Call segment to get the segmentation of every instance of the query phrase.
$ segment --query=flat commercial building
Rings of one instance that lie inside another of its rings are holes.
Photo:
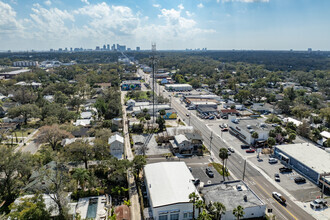
[[[138,80],[125,80],[127,81],[123,81],[121,85],[121,89],[125,91],[130,90],[141,90],[141,82]]]
[[[236,116],[229,115],[229,123],[228,123],[230,130],[231,133],[241,140],[247,143],[248,144],[253,144],[257,141],[266,141],[268,138],[268,134],[269,132],[272,128],[268,125],[257,119],[236,119]],[[254,132],[258,133],[258,138],[253,138],[252,135]]]
[[[147,164],[144,169],[145,183],[150,207],[148,211],[149,217],[158,220],[166,220],[170,219],[175,220],[192,219],[193,208],[193,204],[190,202],[189,195],[194,192],[199,195],[192,181],[194,178],[184,162],[161,162],[159,163]],[[198,215],[198,209],[195,212],[195,219]]]
[[[188,84],[166,84],[165,87],[166,90],[169,91],[190,91],[192,90],[192,86]]]
[[[330,153],[310,143],[301,143],[297,144],[280,145],[276,146],[274,150],[275,156],[279,158],[283,164],[287,164],[288,165],[309,179],[316,184],[319,184],[319,179],[320,181],[321,174],[328,173],[330,172]],[[328,183],[330,185],[330,178]]]
[[[18,75],[23,73],[30,72],[30,69],[19,69],[21,70],[17,70],[6,72],[0,72],[0,76],[2,76],[7,79],[8,78],[12,78]]]
[[[136,114],[138,114],[144,111],[144,109],[147,109],[149,114],[152,115],[153,113],[153,105],[151,104],[147,105],[133,107],[133,112]],[[155,114],[161,110],[168,110],[172,108],[169,105],[165,104],[158,104],[154,106]]]
[[[241,180],[225,182],[224,183],[218,184],[205,185],[202,190],[202,193],[206,204],[217,202],[223,203],[226,208],[226,212],[221,217],[222,220],[231,220],[237,218],[232,214],[234,209],[239,205],[244,208],[244,219],[256,219],[261,218],[265,216],[266,206],[262,200]]]

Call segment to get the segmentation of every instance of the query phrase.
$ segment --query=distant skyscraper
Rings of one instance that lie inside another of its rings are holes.
[[[100,48],[99,46],[96,46],[96,49],[97,51],[101,49]]]
[[[127,51],[131,51],[131,48],[127,48]]]
[[[71,53],[73,50],[72,46],[70,49]]]
[[[111,50],[114,51],[115,51],[116,47],[115,49],[115,45],[114,43],[111,47]]]
[[[107,44],[107,50],[110,50],[110,46],[111,45]]]
[[[308,48],[308,52],[312,52],[312,48]]]
[[[126,45],[121,45],[117,44],[117,51],[126,51]]]
[[[106,45],[103,45],[103,50],[106,50]]]
[[[140,51],[140,47],[136,47],[136,51]]]

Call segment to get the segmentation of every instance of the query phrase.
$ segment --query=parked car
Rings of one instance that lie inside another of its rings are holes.
[[[242,186],[241,185],[237,185],[236,187],[238,191],[242,191]]]
[[[232,148],[230,147],[229,147],[228,146],[228,150],[233,153],[236,151]]]
[[[269,158],[269,163],[272,164],[277,163],[279,161],[275,158]]]
[[[231,154],[231,150],[230,152],[228,148],[227,153],[227,155],[230,156]]]
[[[224,124],[220,124],[219,126],[222,130],[224,128]]]
[[[286,200],[281,194],[277,192],[273,192],[272,194],[275,199],[281,203],[285,204]]]
[[[191,181],[194,183],[195,187],[196,186],[200,184],[200,179],[197,178]]]
[[[191,115],[188,113],[186,113],[186,116],[189,117]]]
[[[287,167],[283,167],[279,168],[279,170],[280,173],[288,172],[292,172],[292,169]]]
[[[247,150],[246,149],[246,153],[254,153],[255,151],[255,150],[251,148]]]
[[[274,176],[275,181],[280,182],[280,175],[277,173],[275,173]]]
[[[294,179],[295,183],[306,183],[306,179],[302,177],[297,177]]]
[[[321,208],[326,207],[327,203],[327,201],[323,199],[316,199],[314,200],[310,203],[310,207],[313,209],[317,209]]]
[[[214,176],[214,174],[212,170],[208,167],[206,169],[206,173],[209,177],[213,178]]]
[[[208,119],[211,120],[215,119],[215,116],[211,115]]]
[[[245,149],[249,149],[250,147],[250,145],[244,144],[240,146],[242,147],[240,148]]]

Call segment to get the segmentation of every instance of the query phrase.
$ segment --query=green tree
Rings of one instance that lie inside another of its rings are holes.
[[[212,216],[213,217],[209,212],[207,212],[204,208],[203,211],[199,213],[197,220],[212,220]]]
[[[189,196],[190,203],[194,204],[193,205],[193,220],[195,219],[195,214],[196,204],[199,199],[198,193],[197,195],[194,191],[193,193],[190,193]]]
[[[284,96],[290,100],[291,101],[292,101],[296,98],[296,94],[294,89],[295,88],[292,87],[284,89]]]
[[[132,164],[133,172],[136,178],[139,179],[140,175],[140,173],[143,169],[146,164],[146,160],[144,156],[140,155],[136,155],[138,156],[135,156],[132,162]]]
[[[258,139],[259,135],[257,132],[253,132],[251,136],[253,137],[251,138]]]
[[[74,171],[73,175],[72,176],[77,182],[78,187],[80,185],[83,190],[85,189],[85,185],[86,181],[88,181],[90,177],[89,172],[88,170],[80,168],[76,168]]]
[[[244,213],[245,215],[244,210],[244,208],[243,207],[239,205],[239,207],[238,205],[235,209],[234,207],[233,214],[237,219],[238,220],[242,218],[243,216],[244,218]]]
[[[23,153],[20,151],[15,152],[13,147],[0,146],[0,171],[1,175],[0,184],[0,199],[3,201],[10,202],[9,205],[13,201],[18,194],[20,187],[24,186],[27,182],[30,175],[31,175],[32,165],[33,160],[32,159],[32,155],[27,153]]]
[[[225,205],[219,202],[215,202],[210,204],[209,204],[208,208],[207,206],[209,212],[213,217],[214,220],[221,220],[221,217],[224,213],[225,215],[226,209]]]
[[[225,160],[229,159],[228,158],[228,150],[225,148],[220,148],[219,152],[219,156],[222,161],[223,167],[223,178],[225,181]]]
[[[310,116],[310,111],[308,107],[303,105],[297,105],[299,106],[295,106],[294,109],[293,107],[291,111],[293,115],[294,115],[300,119],[306,118]]]
[[[205,204],[203,200],[197,200],[195,204],[196,208],[198,208],[198,213],[201,213],[201,209],[204,209],[205,208]]]
[[[165,119],[160,116],[159,116],[156,121],[157,125],[158,123],[159,131],[163,131],[165,127]]]
[[[22,116],[24,120],[24,123],[27,124],[28,119],[34,117],[38,117],[39,115],[39,109],[36,105],[32,104],[26,104],[11,108],[8,111],[8,116],[12,118],[13,118],[17,117]]]
[[[322,108],[320,111],[320,117],[321,117],[326,120],[327,124],[330,124],[330,107],[326,107],[328,108]]]
[[[290,144],[294,139],[295,141],[296,135],[295,133],[290,133],[288,137]]]
[[[268,146],[271,148],[276,144],[276,142],[274,138],[273,137],[269,137],[267,141]]]
[[[85,166],[85,169],[88,169],[88,161],[94,158],[94,155],[93,146],[92,146],[87,142],[89,141],[84,141],[78,140],[80,141],[76,141],[68,145],[64,148],[64,157],[67,157],[68,160],[79,162],[83,162]]]
[[[71,106],[74,110],[75,108],[77,113],[78,113],[80,109],[80,105],[83,104],[84,100],[79,97],[76,97],[72,98],[70,101],[69,99],[68,105]]]
[[[13,219],[24,220],[35,219],[46,220],[50,219],[50,214],[46,208],[43,197],[41,194],[36,194],[31,198],[27,197],[25,198],[21,198],[19,202],[20,203],[12,203],[9,207],[11,211],[9,215],[9,217]]]
[[[297,133],[302,136],[308,138],[310,138],[310,126],[306,120],[304,120],[302,124],[300,124],[297,128]]]

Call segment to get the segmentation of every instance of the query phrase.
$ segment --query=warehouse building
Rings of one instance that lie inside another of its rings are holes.
[[[274,148],[274,153],[277,158],[279,158],[282,163],[291,167],[297,171],[316,184],[320,184],[320,179],[322,175],[326,173],[330,173],[330,153],[310,143],[297,143],[299,144],[279,145]],[[330,185],[330,178],[324,180]]]
[[[147,109],[147,114],[148,112],[151,116],[153,113],[153,105],[151,104],[147,105],[133,107],[133,112],[134,114],[138,114],[144,111],[144,109]],[[169,110],[172,108],[167,104],[157,104],[154,106],[155,114],[156,114],[161,110]]]
[[[171,219],[175,220],[192,219],[193,211],[193,204],[190,202],[189,195],[194,192],[199,195],[192,181],[194,178],[184,162],[162,162],[158,163],[147,164],[144,169],[145,183],[149,204],[149,208],[144,209],[144,215],[146,219],[165,220]],[[198,215],[198,208],[195,212],[195,220]]]
[[[192,90],[192,86],[188,84],[166,84],[165,87],[166,90],[169,91],[190,91]]]
[[[236,218],[233,214],[233,210],[239,205],[244,208],[244,219],[262,219],[265,215],[266,208],[266,204],[241,180],[227,182],[207,185],[205,185],[202,190],[202,193],[206,204],[217,202],[221,203],[226,207],[226,211],[221,217],[222,220],[231,220]]]
[[[230,133],[237,137],[239,139],[248,144],[263,143],[268,139],[268,136],[269,132],[272,128],[272,127],[264,123],[258,119],[254,119],[250,118],[246,119],[237,119],[236,116],[230,115],[229,116],[229,122],[228,124],[230,129]],[[252,135],[255,131],[258,135],[258,138],[253,138]]]

